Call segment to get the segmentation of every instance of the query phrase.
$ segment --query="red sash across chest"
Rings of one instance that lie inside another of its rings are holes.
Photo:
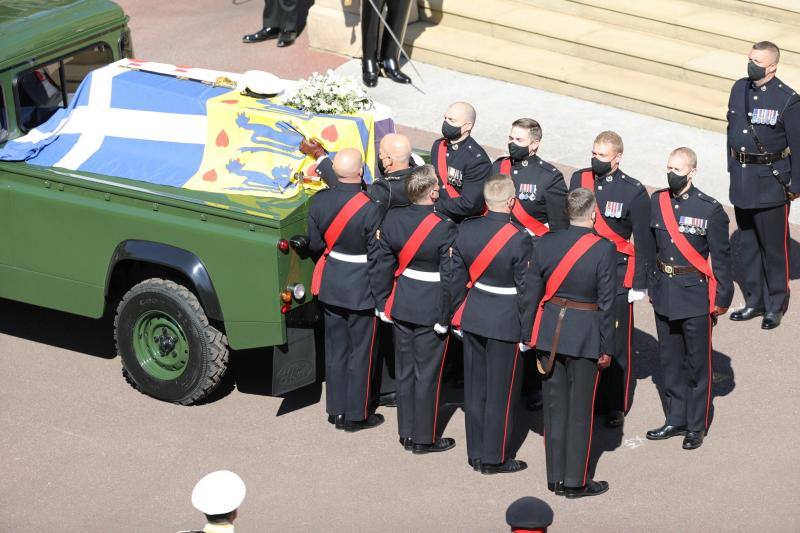
[[[442,139],[439,144],[437,151],[437,160],[436,164],[439,176],[443,186],[447,192],[450,198],[456,198],[460,197],[460,193],[450,184],[448,179],[447,150],[447,143],[445,139]]]
[[[541,236],[548,232],[549,228],[527,212],[517,199],[512,209],[512,213],[516,219],[518,221],[535,235],[537,236]],[[511,176],[511,162],[510,158],[505,158],[500,165],[500,173]]]

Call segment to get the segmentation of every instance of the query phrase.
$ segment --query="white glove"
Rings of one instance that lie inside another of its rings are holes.
[[[531,347],[521,342],[519,343],[518,344],[520,353],[521,352],[525,352],[531,349]]]
[[[647,295],[647,291],[646,289],[642,291],[637,290],[633,289],[629,289],[628,294],[628,303],[632,303],[643,299]]]
[[[379,317],[381,312],[380,313],[379,309],[375,308],[375,316],[378,317]]]
[[[379,316],[380,320],[385,323],[393,323],[393,322],[389,317],[388,318],[384,312],[380,312],[378,316]]]
[[[443,335],[447,333],[448,331],[448,326],[444,326],[438,323],[436,323],[433,328],[436,333],[439,334]]]
[[[463,333],[461,329],[454,328],[452,331],[454,334],[460,338],[463,338]]]

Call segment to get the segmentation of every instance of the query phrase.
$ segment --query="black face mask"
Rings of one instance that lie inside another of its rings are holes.
[[[381,177],[386,175],[386,169],[383,163],[381,158],[379,157],[377,161],[377,168]]]
[[[766,68],[758,65],[752,62],[748,62],[747,69],[748,79],[751,81],[757,81],[762,79],[766,77]]]
[[[529,147],[520,146],[512,142],[508,144],[508,149],[511,159],[515,161],[520,161],[524,160],[528,158],[530,154]]]
[[[668,181],[668,185],[670,190],[673,194],[677,194],[685,188],[688,182],[688,175],[680,175],[670,171],[667,175]]]
[[[611,162],[601,161],[595,157],[592,157],[591,164],[592,170],[595,175],[599,177],[605,176],[611,172],[612,166]]]
[[[448,140],[452,141],[459,138],[462,134],[460,126],[453,126],[445,120],[442,125],[442,136]]]

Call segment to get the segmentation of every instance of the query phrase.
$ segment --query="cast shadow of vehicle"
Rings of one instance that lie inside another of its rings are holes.
[[[103,359],[115,359],[116,353],[113,332],[113,318],[107,317],[97,320],[10,300],[0,299],[0,334],[3,334]]]

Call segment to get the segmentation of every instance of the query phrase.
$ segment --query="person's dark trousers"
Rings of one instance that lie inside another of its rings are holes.
[[[620,411],[627,414],[631,406],[632,365],[633,361],[632,342],[632,334],[634,327],[633,304],[628,303],[627,292],[616,296],[614,304],[616,325],[615,340],[615,349],[610,366],[602,372],[597,395],[597,411],[604,414],[614,411]]]
[[[265,6],[263,12],[263,28],[269,27],[278,28],[282,31],[287,32],[297,31],[298,23],[298,9],[297,0],[265,0]]]
[[[373,386],[375,366],[374,356],[377,330],[377,318],[372,310],[355,311],[323,304],[324,312],[326,386],[326,410],[329,415],[344,415],[348,421],[360,421],[366,419],[372,410],[374,390]]]
[[[448,335],[439,335],[433,330],[433,326],[423,326],[395,320],[394,329],[398,430],[400,438],[412,438],[415,444],[433,444],[437,435],[438,410],[441,391],[441,380],[447,347]]]
[[[529,406],[536,404],[541,402],[542,387],[541,376],[537,369],[536,362],[536,355],[535,350],[530,350],[522,354],[523,366],[523,377],[522,394]]]
[[[659,357],[664,379],[664,390],[666,398],[666,424],[676,426],[686,426],[689,431],[707,431],[711,397],[712,348],[711,344],[712,324],[711,315],[706,315],[678,320],[672,320],[655,313],[659,348]]]
[[[464,332],[464,369],[465,373],[464,404],[466,424],[467,454],[470,460],[479,460],[484,464],[502,464],[509,458],[509,445],[518,399],[518,394],[522,376],[519,350],[517,344],[483,337]]]
[[[735,216],[740,235],[739,245],[740,251],[739,263],[742,267],[742,285],[746,306],[772,313],[787,311],[789,300],[789,227],[788,223],[789,205],[781,205],[775,207],[760,209],[747,209],[735,208]]]
[[[588,466],[591,447],[594,405],[600,374],[596,360],[558,354],[551,373],[543,378],[544,425],[547,481],[554,484],[562,480],[566,487],[580,487],[586,484],[588,477]],[[549,355],[540,352],[540,360],[544,361]]]
[[[400,50],[388,32],[383,31],[382,42],[379,50],[379,39],[381,24],[380,20],[368,0],[362,0],[361,13],[362,45],[363,58],[379,60],[386,59],[399,59]],[[396,37],[403,42],[410,11],[412,0],[372,0],[381,12],[386,5],[385,18]]]

